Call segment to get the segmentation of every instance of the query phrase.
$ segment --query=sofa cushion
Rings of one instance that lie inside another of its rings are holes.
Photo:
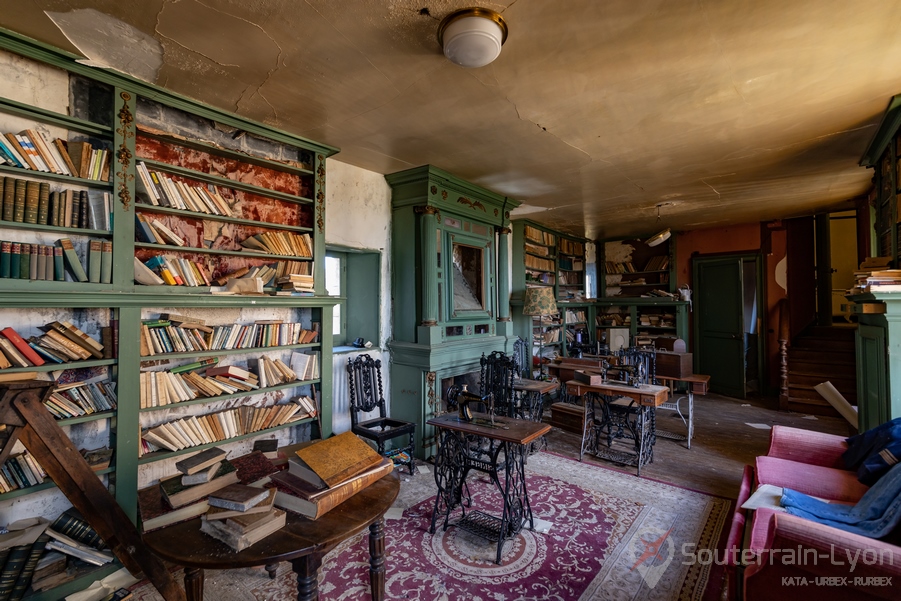
[[[827,467],[812,465],[766,456],[761,456],[756,459],[756,476],[758,484],[769,484],[793,490],[824,499],[849,503],[856,503],[869,488],[860,483],[853,472]]]
[[[843,454],[849,449],[845,437],[796,428],[776,425],[772,428],[771,433],[770,445],[767,456],[799,462],[807,464],[844,469],[848,469],[843,460]]]

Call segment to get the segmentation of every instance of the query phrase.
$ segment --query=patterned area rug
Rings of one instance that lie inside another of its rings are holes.
[[[440,520],[435,536],[428,533],[435,493],[433,473],[406,474],[396,506],[404,509],[403,519],[387,521],[386,534],[387,563],[386,598],[423,601],[467,599],[499,601],[661,599],[698,600],[718,594],[720,583],[715,581],[705,596],[713,566],[690,561],[682,552],[717,548],[730,508],[730,501],[547,453],[530,456],[526,468],[528,489],[534,516],[539,520],[535,532],[527,529],[504,546],[501,566],[494,563],[496,545],[452,527],[442,531]],[[262,568],[207,573],[205,598],[220,601],[285,601],[296,598],[296,582],[288,564],[280,565],[276,580],[269,580]],[[370,600],[368,574],[368,539],[365,534],[341,544],[324,561],[320,582],[320,598],[331,600]],[[481,474],[468,478],[474,508],[500,515],[501,496],[489,479]],[[160,599],[151,586],[138,586],[135,601]],[[459,509],[451,517],[451,525],[460,517]]]

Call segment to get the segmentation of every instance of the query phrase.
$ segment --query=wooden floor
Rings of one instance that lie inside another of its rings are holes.
[[[694,435],[691,450],[685,449],[685,442],[659,438],[654,449],[654,462],[642,468],[642,476],[723,497],[736,498],[744,464],[753,463],[755,457],[766,453],[769,443],[770,430],[751,427],[748,423],[772,425],[782,425],[847,436],[849,432],[847,422],[843,419],[818,416],[814,419],[805,419],[803,414],[777,411],[777,399],[740,400],[714,394],[695,397]],[[554,428],[548,436],[548,450],[578,459],[580,436]],[[685,428],[675,411],[657,411],[657,428],[685,434]],[[623,466],[585,454],[584,461],[634,473],[636,468]],[[686,401],[682,401],[683,412],[687,411]]]

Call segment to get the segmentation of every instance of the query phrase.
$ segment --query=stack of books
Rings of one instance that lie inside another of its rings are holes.
[[[228,486],[209,496],[208,501],[211,509],[202,517],[201,531],[225,543],[238,552],[243,550],[282,528],[286,522],[286,513],[274,506],[276,491],[269,489],[255,487],[238,483]]]
[[[142,320],[141,356],[148,356],[176,352],[185,352],[247,348],[258,348],[313,343],[318,339],[318,326],[308,330],[300,323],[277,320],[259,320],[250,325],[234,324],[211,326],[206,326],[204,322],[198,321],[187,322],[168,319],[161,315],[159,319]]]
[[[276,281],[279,291],[284,292],[313,293],[314,287],[313,275],[292,274],[277,278]]]
[[[0,493],[5,493],[9,491],[41,484],[47,476],[46,473],[34,457],[27,450],[21,453],[9,456],[0,467]]]
[[[0,137],[0,163],[20,168],[87,179],[105,181],[109,181],[109,151],[105,149],[94,149],[89,142],[77,141],[66,141],[57,138],[50,144],[42,133],[34,129],[27,129],[17,134],[7,133]]]
[[[899,270],[887,269],[891,263],[891,257],[867,257],[854,272],[856,280],[855,285],[848,290],[848,294],[856,294],[870,292],[870,287],[871,283],[875,283],[879,286],[895,285],[890,281],[898,278],[891,272],[898,272]],[[871,276],[875,279],[870,281]]]
[[[293,448],[288,448],[287,469],[272,475],[267,486],[276,489],[275,503],[277,507],[295,512],[314,520],[391,472],[393,468],[393,460],[381,456],[352,432],[347,432],[331,438],[310,443],[300,443]]]
[[[104,346],[95,339],[68,322],[53,321],[40,328],[47,333],[38,337],[30,337],[27,341],[11,327],[2,328],[0,334],[0,369],[11,367],[28,367],[44,365],[48,361],[52,363],[87,360],[93,358],[103,358]]]
[[[210,511],[219,519],[226,519],[231,516],[225,508],[211,508],[209,496],[236,484],[256,486],[255,490],[267,497],[245,512],[248,516],[272,509],[273,493],[261,487],[277,469],[259,450],[226,461],[226,453],[220,449],[213,447],[176,463],[179,474],[163,480],[157,485],[138,490],[138,500],[142,531],[146,532],[203,515]]]
[[[180,474],[161,480],[159,484],[138,490],[138,502],[142,531],[146,532],[202,515],[209,509],[207,495],[238,482],[237,468],[226,457],[226,452],[216,446],[179,461],[175,465]]]
[[[112,382],[101,376],[106,381],[96,381],[90,380],[57,385],[49,397],[44,400],[45,407],[58,419],[64,419],[116,409],[117,405],[117,400]]]
[[[317,353],[306,354],[308,353],[293,352],[291,358],[291,367],[297,374],[299,380],[305,381],[319,379],[319,357]]]

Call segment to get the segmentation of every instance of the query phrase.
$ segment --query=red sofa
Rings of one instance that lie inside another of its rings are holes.
[[[842,455],[847,448],[844,437],[779,426],[772,429],[770,448],[766,456],[758,457],[754,466],[746,466],[729,537],[726,557],[732,598],[749,600],[778,598],[813,599],[820,601],[855,599],[901,599],[901,546],[856,535],[802,518],[773,510],[761,509],[751,512],[740,508],[758,484],[767,484],[791,488],[803,493],[837,502],[855,504],[869,488],[858,481],[855,472],[844,469]]]

